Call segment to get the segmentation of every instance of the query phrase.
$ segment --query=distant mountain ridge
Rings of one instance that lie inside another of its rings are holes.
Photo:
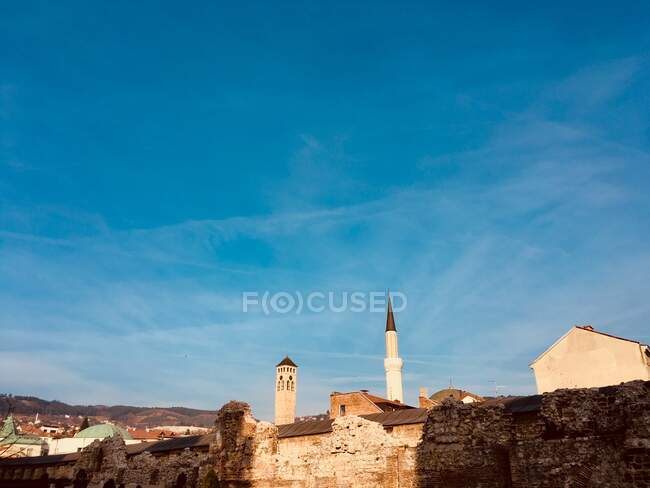
[[[13,396],[2,394],[0,398],[0,415],[5,415],[11,405],[15,415],[37,415],[47,417],[56,417],[68,415],[72,417],[101,417],[130,426],[145,427],[151,427],[163,425],[190,425],[208,427],[213,425],[216,415],[216,411],[202,410],[183,407],[141,407],[121,405],[112,406],[98,405],[70,405],[56,400],[50,401],[30,396]]]

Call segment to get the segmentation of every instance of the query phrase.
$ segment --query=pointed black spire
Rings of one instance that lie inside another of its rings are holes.
[[[396,331],[395,323],[394,319],[391,301],[390,298],[390,294],[388,294],[387,318],[386,321],[386,332],[391,331],[397,332]]]

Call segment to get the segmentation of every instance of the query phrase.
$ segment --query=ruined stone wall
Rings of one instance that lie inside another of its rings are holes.
[[[221,488],[257,487],[262,488],[333,488],[352,487],[375,488],[419,487],[470,488],[548,488],[591,487],[650,488],[650,382],[639,381],[616,387],[559,391],[545,395],[525,408],[485,403],[469,405],[451,401],[430,410],[425,424],[402,425],[389,428],[358,417],[339,417],[333,423],[331,433],[280,439],[275,425],[254,420],[247,404],[232,401],[219,411],[209,446],[162,452],[131,454],[121,441],[112,439],[96,442],[83,451],[78,460],[49,466],[13,466],[0,463],[0,487],[45,486],[37,481],[45,475],[58,488],[75,485],[101,488],[112,480],[116,488],[196,486],[213,470]]]
[[[416,470],[420,486],[453,488],[458,487],[524,487],[528,488],[565,487],[650,487],[650,382],[632,382],[625,386],[557,391],[543,396],[540,410],[536,412],[509,412],[502,406],[475,406],[446,403],[430,411],[417,456]]]
[[[512,470],[513,486],[545,487],[557,486],[569,480],[574,486],[597,486],[650,487],[650,382],[636,381],[622,387],[618,386],[576,390],[561,390],[543,397],[542,408],[538,418],[514,422],[514,442]]]
[[[69,474],[73,484],[77,479],[77,484],[82,486],[87,482],[89,487],[102,487],[111,480],[117,487],[122,485],[131,487],[140,486],[172,487],[176,485],[179,479],[184,479],[187,486],[196,486],[206,470],[210,468],[209,457],[206,451],[188,449],[164,453],[164,455],[156,455],[146,452],[127,457],[126,446],[119,438],[109,438],[102,441],[96,441],[84,450]]]
[[[395,442],[405,447],[415,448],[420,443],[422,435],[423,427],[423,423],[417,423],[415,424],[399,425],[385,429],[395,441]]]
[[[327,433],[323,434],[291,437],[278,440],[278,454],[284,456],[296,456],[320,446],[324,438],[332,434]]]
[[[385,431],[381,425],[358,417],[347,416],[336,419],[333,424],[331,433],[321,435],[281,440],[279,449],[275,452],[268,450],[263,453],[256,452],[253,484],[257,487],[338,487],[361,486],[370,488],[391,487],[414,487],[415,448],[407,448],[395,438]],[[268,478],[268,473],[273,473],[273,478]]]

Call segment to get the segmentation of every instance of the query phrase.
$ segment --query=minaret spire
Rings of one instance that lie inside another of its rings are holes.
[[[386,332],[391,331],[397,332],[396,331],[396,330],[394,318],[390,296],[389,292],[388,295],[387,315],[386,324]]]
[[[396,401],[403,402],[403,394],[401,372],[403,363],[398,353],[398,340],[391,300],[390,299],[390,293],[388,293],[386,327],[385,331],[386,341],[386,357],[384,361],[386,376],[386,380],[387,390],[386,394],[388,399]]]

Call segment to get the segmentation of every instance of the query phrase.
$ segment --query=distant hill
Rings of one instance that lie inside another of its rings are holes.
[[[0,417],[7,413],[10,404],[13,408],[13,412],[18,415],[33,415],[37,414],[44,417],[56,417],[68,415],[72,417],[89,417],[94,418],[98,417],[108,419],[125,425],[141,427],[151,427],[163,425],[190,425],[208,427],[213,425],[216,415],[216,411],[201,410],[182,407],[140,407],[119,405],[115,406],[93,405],[86,406],[78,405],[71,405],[58,401],[49,401],[29,396],[16,396],[0,395]]]

